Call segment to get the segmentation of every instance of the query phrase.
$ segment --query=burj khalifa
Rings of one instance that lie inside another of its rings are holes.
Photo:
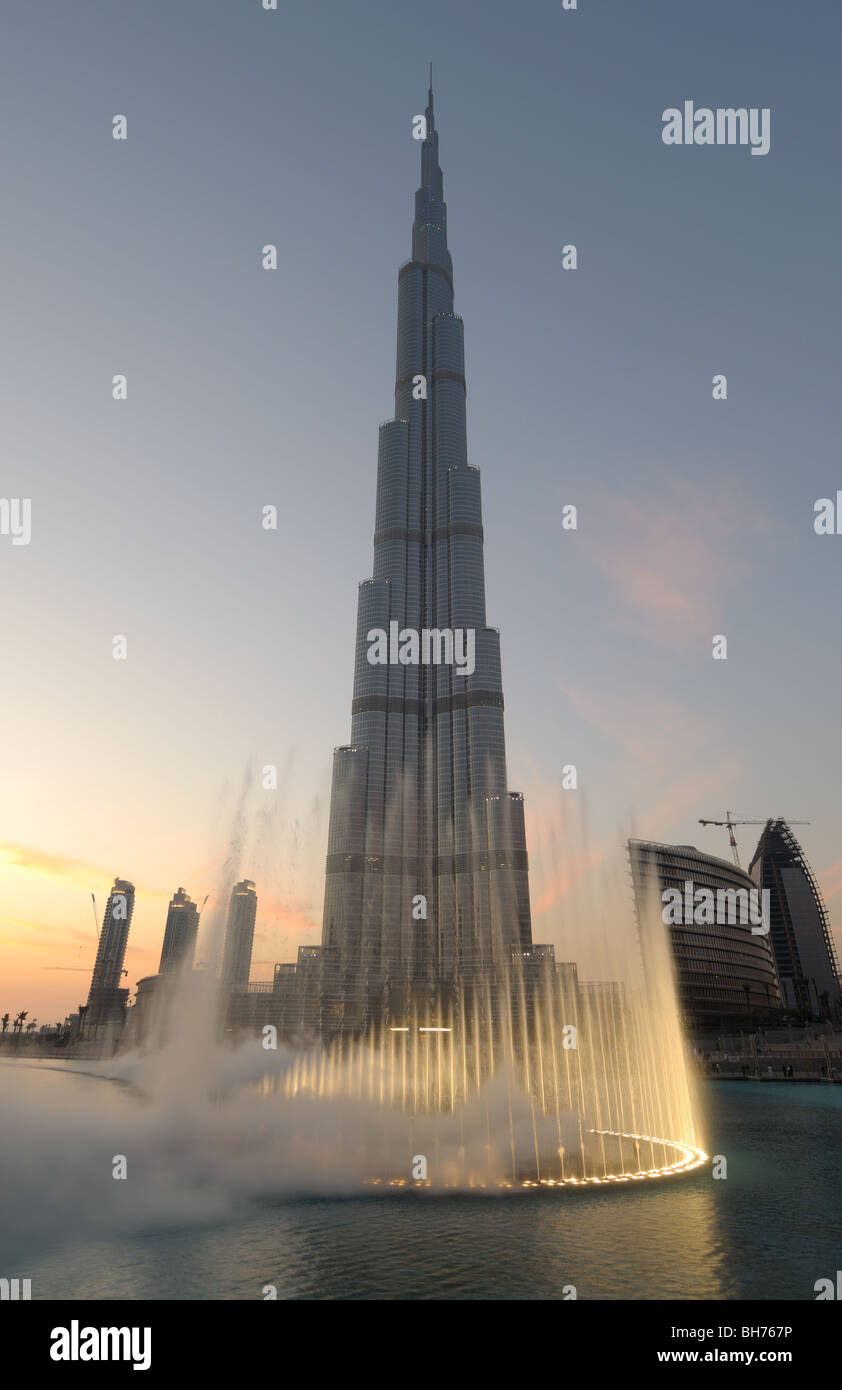
[[[421,144],[421,184],[416,193],[411,258],[399,268],[394,418],[380,425],[372,576],[359,586],[350,743],[334,751],[321,957],[332,962],[347,1019],[396,1019],[415,998],[509,969],[513,957],[530,951],[531,927],[523,798],[507,788],[499,630],[486,624],[480,471],[468,463],[463,321],[454,311],[453,277],[431,84],[423,124],[417,123]],[[473,633],[473,670],[447,660],[446,633]],[[388,659],[371,661],[375,633],[391,634]],[[432,633],[431,641],[412,647],[411,634]]]

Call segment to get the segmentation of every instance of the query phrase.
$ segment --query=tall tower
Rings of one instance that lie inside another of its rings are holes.
[[[121,988],[124,960],[135,897],[135,889],[132,883],[116,877],[105,908],[87,1005],[87,1024],[99,1023],[122,1012],[128,997],[128,990]]]
[[[235,885],[232,891],[227,922],[222,969],[222,980],[231,991],[245,990],[248,985],[252,954],[257,902],[254,881],[244,880]]]
[[[169,904],[159,968],[159,974],[171,973],[183,967],[188,970],[192,967],[198,928],[198,908],[183,888],[179,887]]]
[[[398,319],[394,418],[380,426],[373,573],[359,588],[350,744],[334,751],[322,942],[324,955],[336,963],[346,999],[356,992],[366,1016],[375,1007],[395,1011],[408,992],[467,979],[503,967],[532,941],[522,796],[507,790],[499,631],[486,623],[480,474],[467,457],[462,319],[453,312],[452,260],[447,246],[446,211],[430,88],[412,235],[412,257],[398,271]],[[390,658],[384,665],[370,663],[372,630],[402,639],[407,631],[434,633],[425,658],[422,642],[417,661]],[[475,669],[463,675],[436,644],[442,630],[475,634]]]

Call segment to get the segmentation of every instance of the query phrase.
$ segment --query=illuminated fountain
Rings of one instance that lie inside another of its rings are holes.
[[[394,995],[378,1015],[383,1020],[318,1042],[264,1025],[262,1043],[220,1049],[219,971],[208,970],[200,999],[182,986],[165,1050],[144,1058],[140,1081],[149,1093],[182,1082],[215,1098],[214,1143],[244,1149],[272,1153],[264,1167],[293,1191],[409,1190],[527,1191],[639,1184],[687,1173],[706,1162],[678,1016],[670,946],[655,900],[634,927],[626,862],[613,864],[589,839],[584,825],[568,820],[542,844],[539,831],[533,865],[535,903],[548,935],[565,942],[571,960],[559,962],[549,947],[532,946],[513,956],[511,965],[399,1006]],[[211,921],[210,959],[221,957],[222,910]],[[222,875],[227,882],[239,872],[237,835]]]
[[[553,1188],[641,1182],[697,1169],[707,1158],[699,1144],[665,939],[649,951],[650,972],[632,988],[618,981],[580,985],[574,967],[557,966],[551,956],[534,960],[529,952],[504,975],[491,976],[470,991],[461,985],[445,1003],[429,1004],[361,1036],[334,1039],[331,1043],[293,1054],[287,1071],[264,1079],[264,1093],[280,1096],[303,1116],[334,1102],[354,1101],[365,1114],[365,1152],[372,1186],[476,1189]]]

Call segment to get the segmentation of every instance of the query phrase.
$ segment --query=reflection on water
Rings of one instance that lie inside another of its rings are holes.
[[[78,1222],[61,1245],[56,1221],[57,1199],[74,1206],[73,1160],[81,1156],[78,1134],[69,1125],[64,1146],[46,1116],[88,1105],[92,1092],[109,1093],[108,1109],[126,1120],[144,1107],[85,1076],[27,1068],[31,1132],[3,1128],[1,1180],[4,1272],[33,1279],[33,1298],[140,1299],[262,1299],[264,1284],[276,1285],[278,1298],[562,1299],[571,1284],[580,1299],[813,1299],[815,1279],[834,1274],[842,1244],[842,1217],[835,1199],[842,1087],[714,1083],[708,1088],[710,1152],[727,1157],[727,1180],[713,1180],[710,1169],[645,1188],[474,1197],[420,1192],[405,1196],[262,1200],[242,1186],[222,1217],[197,1193],[194,1210],[138,1207],[130,1230],[104,1240],[101,1224]],[[50,1222],[36,1221],[37,1206],[27,1208],[24,1221],[6,1222],[11,1209],[37,1200],[25,1161],[29,1143],[40,1139],[54,1147],[52,1191],[44,1196]],[[114,1149],[102,1134],[98,1158],[109,1167],[113,1152],[130,1149]],[[1,1090],[9,1067],[0,1068]]]

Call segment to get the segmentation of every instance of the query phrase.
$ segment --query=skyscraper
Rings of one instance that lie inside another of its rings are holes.
[[[325,963],[332,962],[345,1000],[359,999],[364,1017],[374,1009],[397,1012],[412,992],[506,967],[532,940],[522,796],[507,790],[499,632],[486,622],[480,472],[467,461],[462,319],[453,312],[452,261],[447,247],[446,212],[430,88],[421,149],[421,185],[416,194],[411,257],[398,271],[398,318],[394,418],[380,426],[373,573],[359,588],[350,744],[334,751],[322,942]],[[388,636],[388,659],[374,662],[378,633]],[[476,644],[473,662],[450,659],[461,648]]]
[[[87,1005],[86,1025],[97,1024],[120,1014],[128,998],[128,990],[121,988],[124,960],[129,930],[134,907],[135,887],[129,882],[116,877],[105,908]]]
[[[770,893],[770,937],[786,1007],[817,1016],[829,1014],[839,997],[839,968],[830,931],[827,912],[820,890],[800,845],[786,821],[770,819],[763,830],[748,871],[756,885]]]
[[[199,920],[198,910],[195,903],[180,886],[171,900],[168,908],[159,969],[160,974],[172,973],[183,965],[187,970],[192,967]]]
[[[245,990],[248,985],[252,954],[257,902],[254,881],[243,880],[234,886],[231,896],[227,921],[222,968],[222,980],[231,991]]]

